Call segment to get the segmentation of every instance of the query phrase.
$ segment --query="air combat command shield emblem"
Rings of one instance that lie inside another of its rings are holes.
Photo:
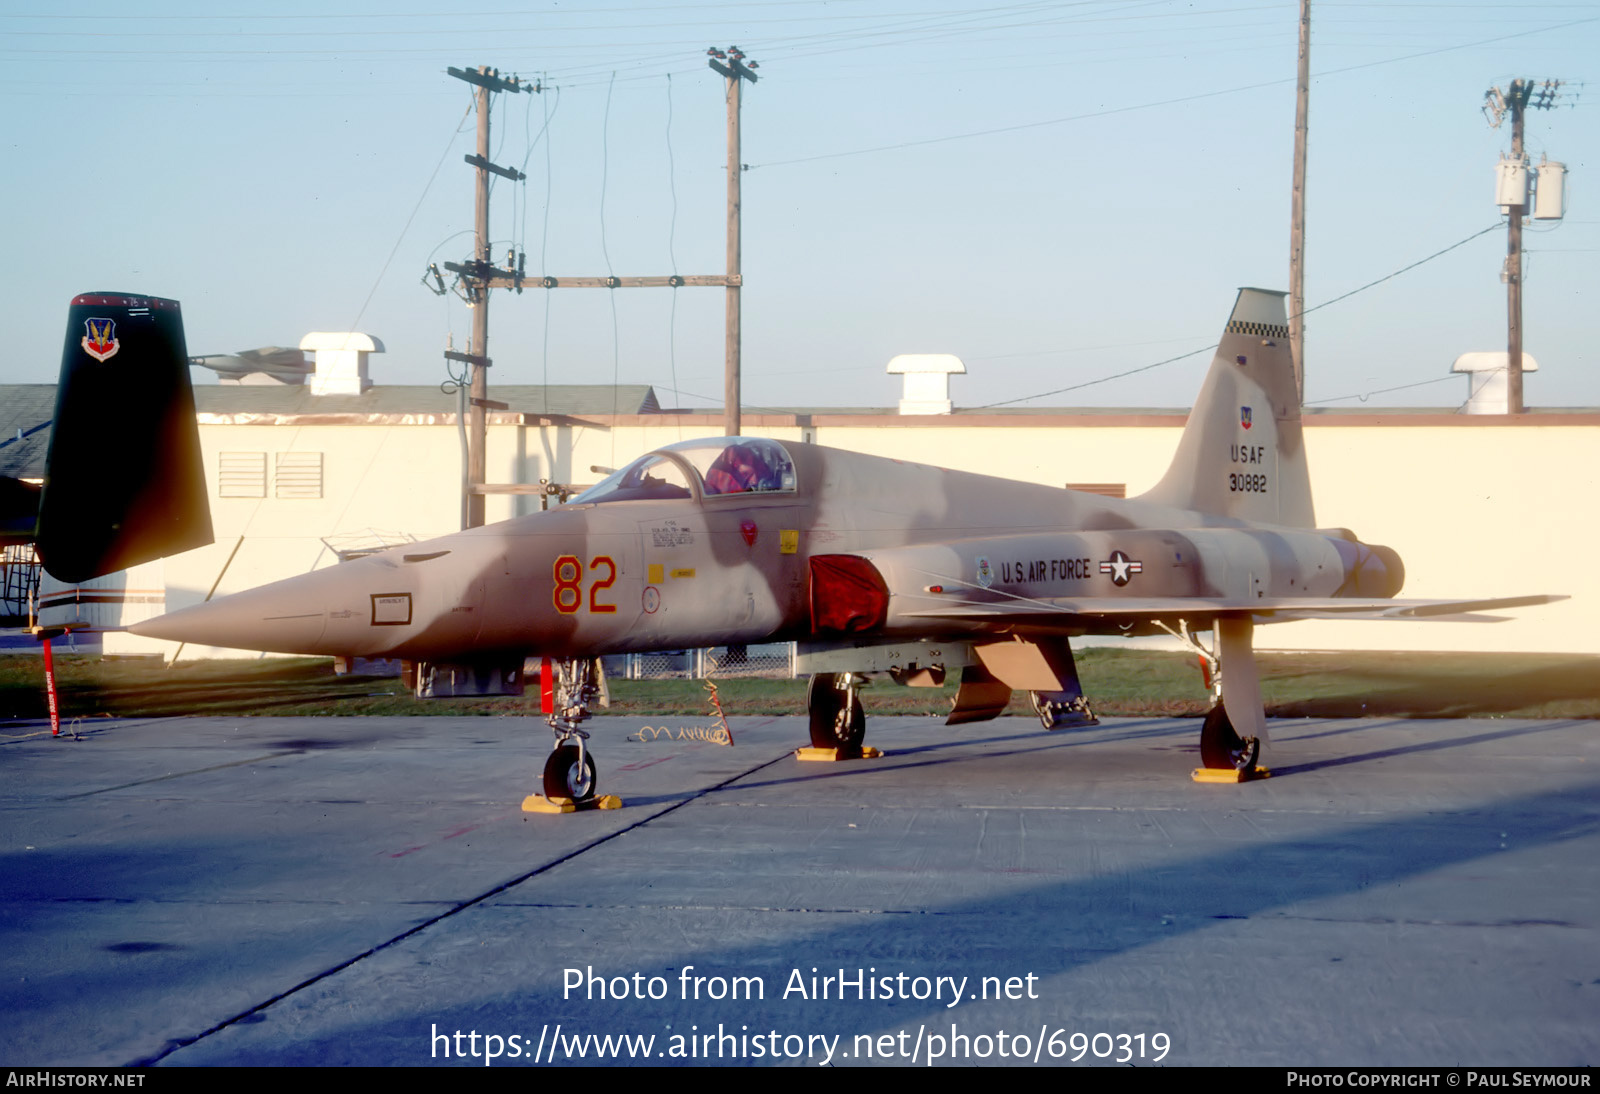
[[[115,322],[107,318],[90,318],[85,320],[86,334],[82,340],[82,347],[89,355],[102,362],[116,354],[120,348],[120,344],[115,335]]]

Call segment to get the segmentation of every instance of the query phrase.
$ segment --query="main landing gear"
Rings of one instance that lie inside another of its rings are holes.
[[[1239,782],[1267,776],[1270,772],[1258,765],[1268,737],[1253,646],[1253,620],[1247,616],[1243,618],[1218,618],[1213,621],[1216,649],[1207,649],[1180,618],[1178,631],[1160,624],[1196,651],[1206,683],[1213,696],[1213,704],[1203,721],[1200,739],[1201,767],[1192,773],[1197,782]],[[1230,715],[1225,697],[1233,703],[1235,714]]]
[[[1255,737],[1243,738],[1238,734],[1229,718],[1224,704],[1219,700],[1206,715],[1203,723],[1200,742],[1202,767],[1209,770],[1232,771],[1248,773],[1256,770],[1260,752],[1260,739]]]
[[[807,700],[809,719],[809,733],[812,747],[821,750],[835,750],[840,759],[861,757],[865,731],[865,714],[858,692],[865,679],[860,673],[820,673],[812,676],[808,685]]]
[[[550,681],[545,681],[545,672],[541,671],[541,685],[548,702],[547,722],[556,736],[555,746],[544,767],[542,779],[543,799],[533,795],[524,801],[525,811],[568,811],[584,808],[618,808],[622,804],[616,797],[596,797],[597,782],[596,764],[585,746],[590,734],[579,727],[592,716],[588,707],[601,695],[602,684],[597,663],[594,659],[563,659],[547,662]]]

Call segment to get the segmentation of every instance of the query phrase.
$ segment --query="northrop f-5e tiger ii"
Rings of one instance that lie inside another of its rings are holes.
[[[860,756],[865,726],[858,690],[869,674],[919,686],[960,678],[951,723],[996,717],[1015,690],[1028,690],[1046,727],[1086,719],[1069,641],[1075,636],[1214,632],[1221,690],[1199,736],[1205,768],[1254,771],[1268,737],[1252,641],[1256,625],[1303,618],[1461,618],[1474,611],[1547,602],[1547,596],[1474,601],[1397,601],[1404,569],[1395,550],[1365,543],[1345,529],[1316,528],[1282,293],[1241,289],[1168,472],[1145,494],[1124,500],[804,444],[749,437],[690,440],[650,452],[557,508],[359,558],[136,623],[133,632],[176,641],[292,654],[404,659],[418,697],[520,693],[528,658],[549,659],[555,684],[550,721],[558,739],[543,773],[548,796],[591,800],[598,780],[582,724],[597,693],[596,659],[605,654],[795,640],[806,672],[812,746]],[[73,302],[53,449],[73,443],[71,416],[83,401],[121,404],[128,382],[113,375],[143,369],[185,379],[174,399],[188,399],[181,321],[175,302],[94,293]],[[45,567],[70,581],[138,559],[123,543],[143,503],[130,495],[118,513],[79,516],[67,533],[39,527]],[[144,553],[192,547],[205,514],[203,482]],[[40,509],[61,511],[72,484],[51,476]],[[183,440],[170,458],[181,466],[198,448]],[[105,355],[114,330],[122,359]]]

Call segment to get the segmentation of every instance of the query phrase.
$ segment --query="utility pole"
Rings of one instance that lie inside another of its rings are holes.
[[[489,256],[489,175],[493,173],[519,182],[523,177],[520,172],[490,163],[490,105],[492,92],[539,90],[537,85],[523,85],[518,78],[502,79],[493,68],[482,66],[475,71],[449,67],[448,74],[476,86],[477,135],[476,154],[464,157],[476,170],[474,261],[465,265],[446,263],[446,267],[459,274],[473,315],[471,339],[466,355],[447,350],[446,357],[464,362],[470,370],[470,415],[468,439],[468,489],[466,527],[477,527],[485,524],[485,497],[471,487],[483,485],[486,478],[486,445],[487,369],[492,363],[487,353],[489,291],[496,275],[507,275],[520,281],[519,271],[504,271],[494,268]]]
[[[1306,170],[1308,122],[1310,25],[1310,0],[1300,0],[1299,39],[1291,219],[1289,328],[1292,362],[1297,394],[1297,407],[1304,402],[1304,247]]]
[[[1526,203],[1510,206],[1508,220],[1508,247],[1506,260],[1508,320],[1507,336],[1508,360],[1507,412],[1518,415],[1524,411],[1522,358],[1522,224]],[[1529,89],[1519,81],[1513,81],[1510,98],[1513,124],[1512,160],[1519,163],[1524,160],[1524,121]]]
[[[745,56],[735,45],[726,52],[711,48],[709,66],[725,77],[727,113],[727,215],[726,263],[728,280],[725,292],[725,388],[724,433],[729,436],[741,435],[741,238],[741,177],[743,168],[740,151],[740,84],[744,79],[754,83],[758,79],[751,69],[758,66],[754,61],[748,66],[742,63]]]
[[[621,276],[525,276],[520,257],[515,270],[498,270],[488,262],[486,212],[480,212],[480,259],[472,264],[445,263],[445,268],[459,275],[469,294],[499,287],[552,289],[559,288],[725,287],[726,295],[725,366],[725,434],[732,436],[740,434],[740,288],[742,284],[740,234],[740,177],[739,82],[756,80],[757,61],[744,62],[745,55],[735,46],[726,51],[709,48],[710,66],[726,77],[728,84],[728,151],[727,274],[719,275]],[[467,159],[480,169],[480,193],[486,185],[485,169],[520,180],[520,173],[488,164],[481,154]],[[486,317],[475,314],[473,349],[469,355],[446,353],[451,359],[468,360],[472,354],[481,355],[477,321]],[[482,521],[482,474],[469,485]],[[480,111],[480,150],[487,147],[486,111]],[[481,414],[479,390],[474,385],[474,428]],[[451,74],[477,83],[478,73],[463,74],[452,68]],[[542,90],[538,85],[523,90]]]
[[[478,117],[477,152],[464,159],[477,170],[474,259],[465,263],[444,262],[443,267],[456,275],[458,288],[474,312],[471,340],[467,353],[446,350],[444,357],[466,364],[470,373],[470,410],[463,527],[481,526],[485,519],[485,494],[545,493],[543,484],[486,484],[486,410],[508,408],[487,398],[486,369],[493,363],[487,355],[488,295],[493,288],[545,288],[724,287],[726,292],[725,373],[725,432],[731,436],[740,434],[740,188],[739,81],[756,82],[757,62],[744,63],[745,55],[736,46],[725,51],[709,48],[710,66],[728,79],[728,156],[727,273],[722,275],[527,277],[523,254],[508,255],[507,268],[496,268],[489,256],[488,177],[492,173],[519,182],[523,173],[488,161],[490,94],[497,91],[543,92],[543,85],[502,78],[493,69],[481,66],[478,70],[447,69],[450,75],[475,85]],[[436,267],[430,266],[422,282],[439,295],[448,291]]]
[[[1552,108],[1562,82],[1549,80],[1536,86],[1532,81],[1517,79],[1504,91],[1497,87],[1486,91],[1484,109],[1492,127],[1498,127],[1508,113],[1512,120],[1512,150],[1510,164],[1513,172],[1520,172],[1521,192],[1512,196],[1521,199],[1501,204],[1508,215],[1508,246],[1504,272],[1508,295],[1507,370],[1507,413],[1519,414],[1524,411],[1523,389],[1522,316],[1522,221],[1528,210],[1526,187],[1526,158],[1524,154],[1524,129],[1525,113],[1528,108],[1547,109]]]

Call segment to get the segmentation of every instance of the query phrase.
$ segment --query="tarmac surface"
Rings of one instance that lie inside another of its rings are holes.
[[[735,747],[640,733],[639,720],[601,717],[592,724],[602,792],[622,796],[624,809],[559,816],[522,813],[551,741],[543,724],[518,718],[169,718],[79,725],[77,739],[15,724],[0,731],[0,1065],[435,1064],[513,1067],[557,1063],[1013,1064],[1572,1065],[1600,1063],[1600,730],[1594,721],[1274,721],[1273,778],[1240,786],[1194,784],[1198,720],[1108,719],[1099,727],[1048,733],[1022,719],[946,728],[927,718],[875,718],[867,730],[884,759],[802,764],[790,752],[806,736],[801,718],[732,718]]]

